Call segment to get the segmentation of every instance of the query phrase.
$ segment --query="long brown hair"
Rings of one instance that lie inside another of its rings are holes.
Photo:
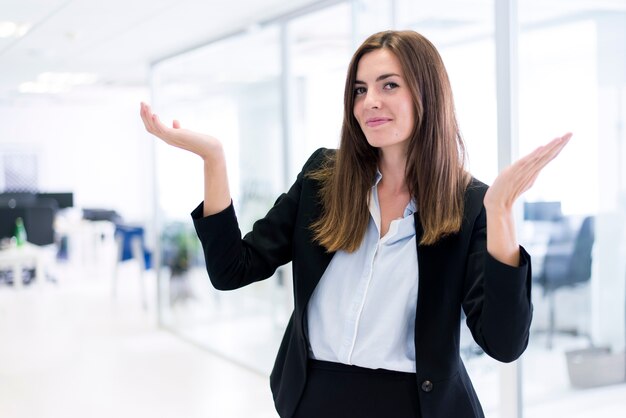
[[[370,146],[353,113],[355,96],[354,91],[357,69],[360,59],[369,52],[383,48],[393,53],[400,61],[405,80],[413,98],[415,125],[408,141],[407,159],[405,177],[411,196],[416,200],[423,233],[420,244],[430,245],[447,235],[458,232],[462,223],[465,190],[471,178],[464,168],[465,156],[465,147],[458,128],[450,83],[442,59],[433,44],[421,35],[413,31],[386,31],[373,34],[357,49],[349,65],[344,92],[344,116],[339,150],[321,168],[311,173],[310,177],[321,181],[320,199],[323,207],[321,217],[311,225],[315,240],[330,252],[341,250],[352,252],[358,249],[363,239],[369,220],[368,202],[370,190],[374,182],[379,156],[378,149]]]

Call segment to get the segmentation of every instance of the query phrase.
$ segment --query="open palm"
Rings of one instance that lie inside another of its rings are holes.
[[[557,156],[569,141],[572,135],[570,132],[560,137],[556,138],[545,145],[539,147],[532,152],[505,169],[501,172],[489,188],[484,199],[484,204],[487,209],[491,209],[510,211],[518,197],[531,187],[542,169]]]
[[[142,102],[141,107],[140,114],[147,131],[161,139],[168,144],[191,152],[198,155],[204,159],[215,149],[221,145],[217,139],[208,135],[181,128],[180,123],[176,120],[173,121],[172,127],[167,126],[161,122],[157,115],[153,113],[149,105]]]

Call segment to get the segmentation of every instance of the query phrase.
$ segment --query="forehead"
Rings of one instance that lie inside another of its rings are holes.
[[[357,68],[356,77],[358,80],[365,81],[372,81],[370,79],[375,79],[380,75],[394,73],[403,76],[402,68],[399,60],[396,55],[387,49],[381,48],[364,54],[359,61]]]

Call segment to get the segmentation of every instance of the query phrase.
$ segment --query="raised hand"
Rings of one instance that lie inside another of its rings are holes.
[[[531,187],[542,169],[559,154],[569,141],[572,135],[570,132],[563,136],[554,139],[545,145],[539,147],[532,152],[505,169],[501,172],[489,188],[484,198],[484,204],[487,211],[491,210],[510,211],[518,197]]]
[[[153,113],[149,105],[142,102],[140,113],[142,120],[147,131],[161,139],[168,144],[191,152],[198,155],[204,159],[213,156],[215,152],[221,152],[221,143],[214,137],[189,130],[181,128],[179,121],[174,120],[171,128],[162,123],[156,114]]]
[[[231,203],[224,152],[221,143],[214,137],[181,128],[179,122],[174,120],[171,128],[163,124],[159,119],[157,115],[153,114],[149,106],[142,102],[140,114],[147,131],[171,145],[198,154],[204,161],[204,193],[203,212],[204,216],[215,214],[227,208]]]
[[[542,169],[557,156],[569,141],[572,135],[568,133],[563,136],[556,138],[547,144],[538,148],[502,171],[488,189],[484,198],[487,220],[487,250],[495,259],[512,266],[518,266],[520,261],[520,254],[519,247],[516,237],[514,220],[512,210],[514,204],[518,197],[531,187]]]

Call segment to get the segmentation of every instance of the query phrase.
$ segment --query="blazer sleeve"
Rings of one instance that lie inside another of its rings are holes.
[[[531,262],[529,254],[520,245],[520,267],[513,267],[500,262],[491,256],[486,249],[487,239],[487,226],[485,209],[483,206],[475,222],[471,239],[464,286],[463,308],[467,317],[466,322],[475,340],[487,354],[499,361],[508,362],[516,360],[524,351],[528,344],[530,326],[532,317],[531,290]]]
[[[322,158],[324,149],[318,149],[307,161],[288,192],[280,195],[265,217],[256,221],[252,229],[243,239],[232,202],[224,211],[203,218],[203,202],[191,214],[196,232],[201,242],[209,277],[214,287],[219,290],[233,290],[272,276],[278,267],[292,260],[292,242],[302,184],[305,173],[309,170],[311,165]]]

